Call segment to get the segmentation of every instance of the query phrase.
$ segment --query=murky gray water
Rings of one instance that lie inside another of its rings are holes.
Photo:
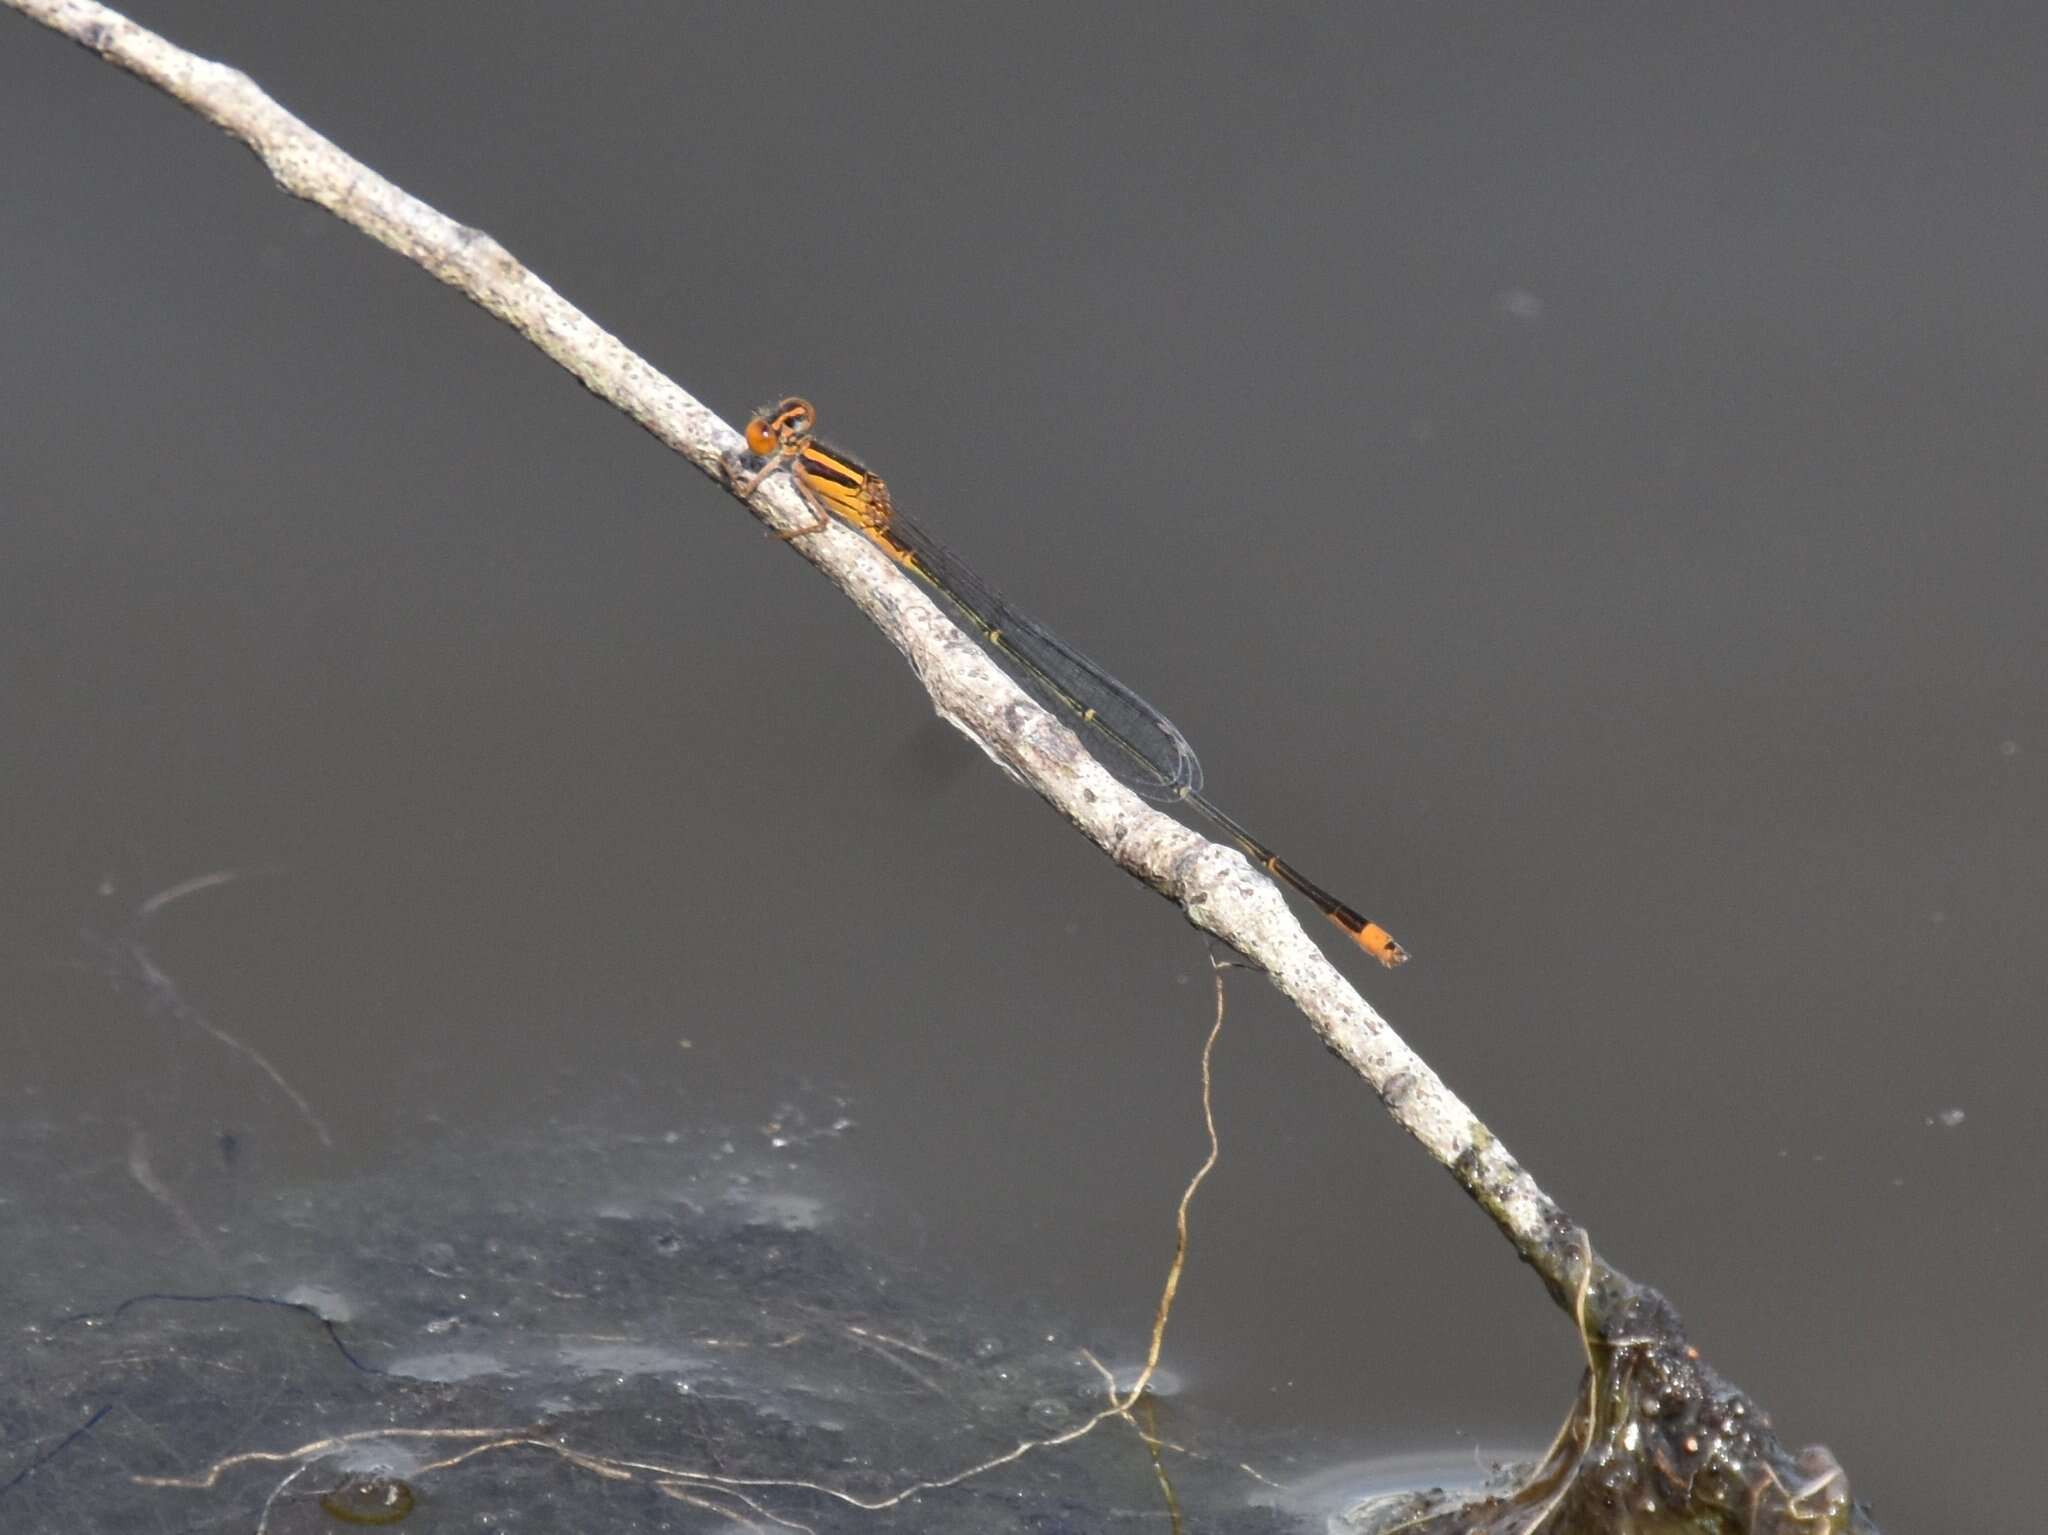
[[[1437,6],[1329,13],[701,11],[534,6],[382,14],[226,5],[139,12],[262,83],[400,183],[482,227],[729,416],[796,388],[930,526],[1176,718],[1200,750],[1217,800],[1414,949],[1413,965],[1360,981],[1629,1272],[1670,1292],[1713,1362],[1772,1409],[1787,1440],[1829,1443],[1888,1530],[1994,1528],[2028,1429],[2042,1228],[2013,1174],[2039,1153],[2040,998],[2048,992],[2048,612],[2037,135],[2042,22],[1923,11],[1493,14]],[[274,191],[242,151],[93,58],[0,14],[0,740],[0,1022],[10,1146],[52,1274],[5,1276],[4,1377],[53,1317],[233,1269],[289,1202],[375,1188],[420,1211],[432,1169],[475,1161],[465,1217],[533,1197],[535,1133],[761,1125],[794,1102],[868,1201],[856,1243],[983,1305],[1137,1351],[1200,1136],[1192,1064],[1210,1004],[1200,941],[931,720],[913,681],[835,596],[716,493],[430,279]],[[1224,1162],[1204,1194],[1169,1355],[1177,1411],[1329,1464],[1410,1453],[1487,1460],[1549,1439],[1579,1370],[1575,1339],[1494,1236],[1255,981],[1238,978],[1217,1069]],[[156,1308],[120,1326],[248,1333],[271,1380],[359,1385],[309,1318]],[[224,1419],[149,1461],[194,1472],[288,1406],[201,1374],[183,1387]],[[0,1438],[0,1483],[76,1426],[60,1416]],[[429,1336],[405,1345],[445,1376],[508,1345]],[[654,1328],[618,1345],[696,1360],[695,1343]],[[150,896],[227,869],[246,873],[141,915]],[[290,1284],[325,1284],[308,1231]]]
[[[7,1529],[311,1531],[402,1522],[508,1531],[697,1529],[717,1520],[762,1528],[1023,1530],[1156,1528],[1176,1510],[1208,1529],[1266,1532],[1318,1527],[1284,1483],[1302,1463],[1300,1446],[1248,1442],[1159,1396],[1080,1434],[1107,1406],[1106,1370],[1128,1344],[948,1286],[864,1233],[860,1207],[833,1187],[841,1140],[780,1148],[756,1126],[634,1134],[556,1123],[514,1139],[458,1148],[429,1133],[385,1175],[248,1194],[243,1167],[191,1168],[175,1187],[148,1171],[148,1139],[138,1133],[125,1160],[90,1154],[112,1127],[93,1120],[59,1125],[11,1102],[0,1232],[9,1255],[10,1366],[0,1390],[0,1425],[15,1462],[0,1489]],[[121,1211],[136,1191],[141,1186],[190,1240],[152,1239],[147,1222],[101,1223],[80,1210]],[[1145,1434],[1168,1441],[1156,1463]]]

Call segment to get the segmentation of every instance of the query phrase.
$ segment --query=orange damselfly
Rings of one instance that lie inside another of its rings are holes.
[[[807,401],[793,396],[757,414],[746,427],[747,447],[764,462],[737,485],[744,496],[777,468],[786,468],[817,521],[781,536],[795,538],[819,531],[834,513],[940,594],[968,620],[1008,671],[1081,735],[1098,761],[1134,790],[1155,800],[1186,805],[1223,830],[1268,872],[1290,886],[1366,952],[1391,969],[1410,957],[1388,932],[1315,884],[1204,795],[1201,763],[1180,730],[1139,695],[996,591],[958,556],[894,506],[885,482],[848,455],[817,440],[815,411]]]

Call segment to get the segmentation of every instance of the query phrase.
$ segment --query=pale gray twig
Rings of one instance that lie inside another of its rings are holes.
[[[857,534],[836,524],[796,546],[855,602],[905,656],[944,717],[1135,876],[1183,906],[1191,921],[1253,960],[1300,1009],[1330,1048],[1365,1078],[1398,1122],[1480,1202],[1561,1303],[1569,1303],[1585,1250],[1562,1211],[1429,1067],[1403,1043],[1309,938],[1275,887],[1237,852],[1209,841],[1142,802],[1096,764],[1073,734],[1020,691],[914,582]],[[728,489],[742,441],[730,427],[520,264],[492,237],[448,218],[372,171],[279,106],[237,69],[198,58],[92,0],[3,0],[7,4],[157,86],[253,149],[283,189],[327,210],[408,258],[509,324],[583,383]],[[748,500],[756,516],[782,532],[803,527],[811,516],[781,476],[771,476]]]

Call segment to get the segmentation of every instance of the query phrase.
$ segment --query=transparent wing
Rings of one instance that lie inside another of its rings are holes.
[[[1192,747],[1170,720],[1090,658],[1076,650],[985,582],[969,565],[898,510],[890,520],[890,537],[914,555],[919,572],[976,629],[1004,668],[1039,701],[1075,729],[1101,764],[1122,782],[1147,798],[1171,802],[1203,788],[1202,767]]]

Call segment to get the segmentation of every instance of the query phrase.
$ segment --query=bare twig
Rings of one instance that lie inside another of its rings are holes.
[[[904,654],[944,717],[1135,876],[1183,906],[1191,921],[1250,958],[1299,1007],[1329,1047],[1371,1084],[1395,1119],[1465,1186],[1565,1306],[1576,1293],[1582,1249],[1569,1219],[1433,1071],[1401,1041],[1305,934],[1277,890],[1235,851],[1210,842],[1140,801],[1095,763],[1073,734],[1024,695],[909,579],[856,533],[836,525],[800,542],[799,551],[839,586]],[[736,432],[521,265],[493,238],[443,215],[364,166],[275,103],[239,70],[195,57],[93,0],[4,0],[11,6],[165,91],[251,148],[286,192],[319,205],[403,255],[513,327],[583,383],[729,490],[741,443]],[[784,532],[807,525],[810,515],[779,475],[764,481],[747,504],[768,525]]]

